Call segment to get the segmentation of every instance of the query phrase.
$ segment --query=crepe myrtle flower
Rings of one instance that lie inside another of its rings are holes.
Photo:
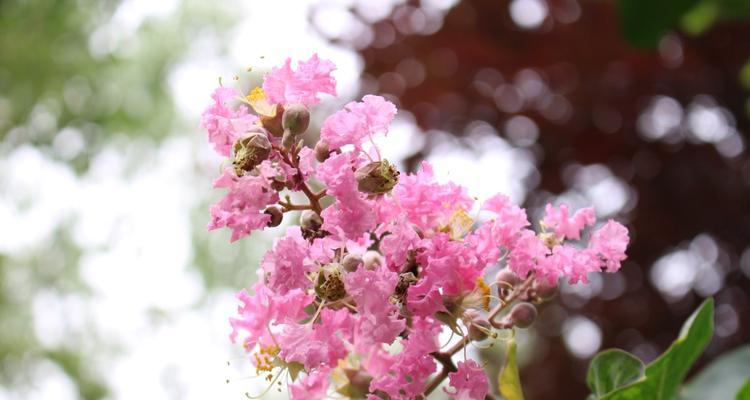
[[[292,66],[291,59],[267,73],[261,86],[244,95],[237,88],[217,87],[200,121],[213,148],[228,160],[214,185],[225,193],[210,209],[209,229],[229,228],[232,242],[268,227],[288,224],[258,265],[258,280],[250,291],[240,290],[237,314],[230,319],[232,341],[240,341],[257,371],[275,383],[284,374],[291,399],[320,399],[335,396],[372,399],[423,399],[448,379],[444,392],[456,400],[484,399],[489,392],[489,380],[482,365],[468,357],[456,364],[452,359],[470,342],[492,342],[506,338],[497,331],[530,327],[537,314],[536,305],[553,298],[559,280],[586,283],[588,274],[619,271],[629,240],[627,228],[612,219],[598,226],[592,207],[572,211],[566,204],[547,205],[543,219],[532,225],[526,211],[501,193],[479,202],[462,185],[437,179],[430,164],[425,161],[415,173],[401,174],[393,163],[382,157],[373,139],[387,134],[398,110],[385,98],[371,94],[350,103],[323,120],[319,135],[310,134],[310,112],[325,96],[336,95],[334,64],[315,55]],[[457,344],[443,350],[438,337],[447,330],[459,336]],[[501,266],[493,280],[487,276]]]

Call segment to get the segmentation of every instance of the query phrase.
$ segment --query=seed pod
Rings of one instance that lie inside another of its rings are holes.
[[[306,107],[298,104],[289,106],[283,113],[282,122],[282,129],[290,131],[292,135],[299,135],[305,132],[309,126],[310,118],[310,114]]]
[[[318,162],[324,162],[329,157],[330,153],[329,147],[328,144],[322,141],[318,141],[314,149],[315,155],[316,158]]]
[[[276,206],[268,206],[264,211],[264,213],[270,215],[271,217],[267,225],[269,227],[276,227],[282,222],[283,218],[283,212],[280,207]]]
[[[398,182],[399,176],[399,172],[391,163],[386,160],[372,162],[360,168],[354,173],[358,183],[358,191],[370,194],[381,194],[389,192]]]
[[[326,265],[318,273],[315,289],[316,294],[321,298],[330,301],[340,300],[346,296],[346,291],[340,264],[333,264]]]
[[[520,328],[525,328],[529,327],[533,323],[536,318],[537,314],[537,310],[535,306],[526,302],[522,302],[515,305],[511,310],[507,317],[510,322],[514,325]]]
[[[265,132],[259,132],[256,130],[247,133],[235,142],[234,147],[234,157],[232,162],[234,167],[235,173],[239,176],[243,176],[245,173],[250,171],[258,165],[270,155],[272,148],[271,144]]]
[[[317,231],[321,227],[323,223],[322,219],[318,213],[312,210],[305,210],[301,212],[300,219],[300,224],[303,229],[309,229],[307,230]]]
[[[358,267],[362,264],[362,257],[359,255],[350,253],[345,256],[342,260],[342,265],[344,269],[348,272],[352,272],[356,271]]]

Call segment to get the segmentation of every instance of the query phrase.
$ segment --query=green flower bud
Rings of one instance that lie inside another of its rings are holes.
[[[328,144],[322,141],[319,141],[316,145],[314,149],[316,160],[322,163],[327,159],[329,158],[330,152]]]
[[[296,139],[295,135],[294,135],[288,130],[284,130],[281,143],[283,148],[287,149],[291,149],[295,145]]]
[[[358,191],[371,194],[383,194],[389,192],[398,182],[399,176],[399,172],[391,163],[386,160],[372,162],[358,169],[355,174],[358,184]]]
[[[272,148],[271,144],[265,132],[250,131],[235,142],[234,147],[234,157],[232,162],[237,176],[241,176],[250,171],[270,156]]]
[[[291,105],[283,112],[282,123],[282,129],[290,131],[292,135],[299,135],[305,132],[309,126],[310,118],[310,114],[306,107],[302,105]]]

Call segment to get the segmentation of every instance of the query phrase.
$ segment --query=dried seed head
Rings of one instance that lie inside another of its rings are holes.
[[[333,263],[322,268],[318,273],[317,282],[315,288],[315,292],[319,297],[328,301],[335,301],[343,298],[347,295],[343,278],[342,268],[339,264]]]
[[[272,148],[271,144],[265,132],[257,132],[263,128],[257,128],[257,130],[249,131],[242,137],[235,142],[234,147],[234,157],[232,162],[237,176],[241,176],[250,171],[270,156]]]
[[[386,160],[372,162],[360,168],[354,173],[358,183],[358,191],[370,194],[381,194],[389,192],[398,182],[399,176],[399,172],[391,163]]]

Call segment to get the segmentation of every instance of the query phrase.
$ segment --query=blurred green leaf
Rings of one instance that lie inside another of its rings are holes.
[[[718,2],[711,0],[704,0],[691,10],[682,16],[681,21],[681,28],[687,33],[695,35],[699,35],[708,29],[715,21],[719,15],[720,9]]]
[[[643,377],[645,372],[645,366],[642,361],[635,356],[627,352],[617,349],[612,349],[598,353],[591,362],[588,370],[587,383],[590,389],[594,395],[593,398],[598,399],[615,390],[631,383]]]
[[[702,400],[711,398],[724,399],[731,399],[740,389],[750,375],[750,345],[745,345],[720,357],[704,369],[686,385],[682,393],[681,400]]]
[[[523,400],[523,395],[518,368],[516,355],[517,347],[515,339],[511,339],[507,342],[505,364],[499,376],[499,390],[506,400]]]
[[[750,400],[750,377],[745,383],[737,394],[736,399],[737,400]]]
[[[662,36],[679,23],[684,14],[698,4],[698,0],[618,0],[617,4],[621,31],[626,40],[637,47],[653,48],[657,46]]]
[[[714,324],[713,319],[713,299],[706,299],[684,324],[679,336],[662,355],[646,367],[645,376],[600,398],[607,400],[647,399],[652,400],[671,400],[676,398],[679,387],[690,368],[702,352],[712,337]]]

